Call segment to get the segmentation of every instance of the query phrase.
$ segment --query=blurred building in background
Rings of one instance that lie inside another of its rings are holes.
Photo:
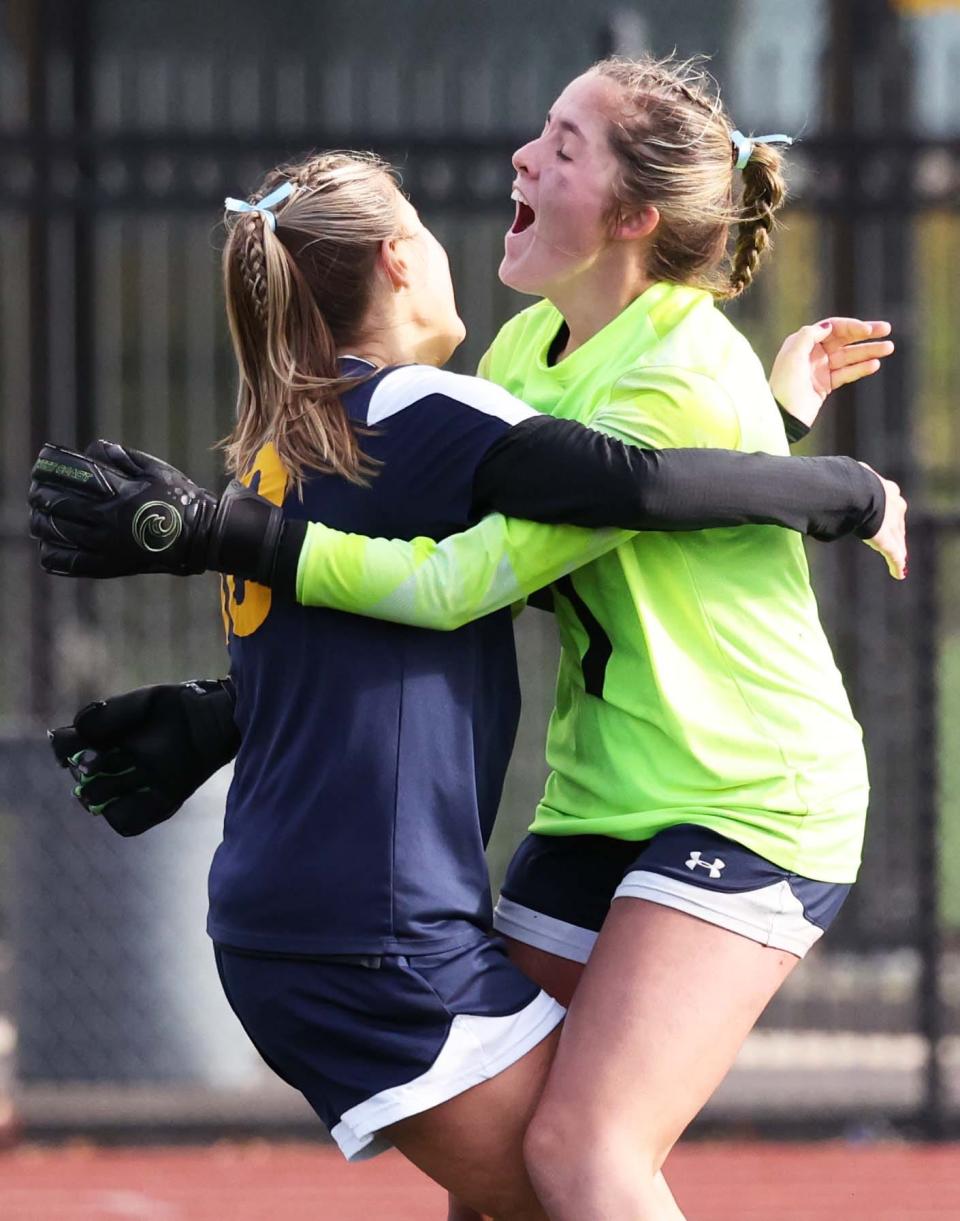
[[[103,434],[164,455],[210,486],[222,478],[214,442],[229,430],[235,385],[217,275],[222,197],[250,193],[267,167],[311,147],[372,147],[401,167],[406,189],[448,250],[468,336],[454,367],[471,371],[499,324],[525,303],[495,280],[503,233],[510,218],[510,151],[536,131],[563,84],[608,51],[709,54],[733,116],[743,130],[788,130],[800,138],[790,157],[793,196],[773,259],[734,316],[767,360],[788,331],[829,312],[891,319],[899,353],[877,380],[832,400],[814,439],[818,449],[853,453],[904,483],[912,503],[911,579],[893,587],[876,558],[854,542],[811,548],[823,613],[867,736],[875,792],[862,881],[831,936],[777,998],[707,1115],[709,1122],[826,1129],[895,1124],[931,1135],[960,1125],[960,706],[960,434],[955,387],[960,379],[960,91],[960,5],[946,0],[680,0],[670,5],[572,0],[291,0],[190,3],[172,0],[7,0],[0,12],[0,565],[0,1001],[18,1041],[0,1036],[0,1093],[7,1063],[22,1121],[35,1131],[291,1125],[308,1115],[259,1065],[220,996],[203,930],[205,868],[217,839],[225,779],[220,777],[172,822],[131,843],[84,819],[48,755],[41,728],[67,719],[84,700],[144,682],[220,673],[226,665],[213,579],[152,578],[91,585],[50,579],[37,570],[22,502],[32,456],[45,438],[76,445]],[[557,653],[551,623],[532,610],[518,620],[526,710],[491,859],[495,878],[531,812],[544,777],[543,739]]]

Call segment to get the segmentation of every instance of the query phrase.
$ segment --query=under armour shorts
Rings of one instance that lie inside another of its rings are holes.
[[[480,935],[473,943],[437,954],[374,956],[344,960],[261,956],[216,945],[217,966],[228,1001],[260,1055],[279,1076],[304,1094],[348,1160],[371,1157],[391,1146],[382,1129],[443,1102],[507,1069],[546,1037],[564,1017],[564,1007],[540,990],[509,961],[501,939]]]
[[[684,823],[667,829],[641,843],[600,836],[550,836],[531,834],[521,843],[508,868],[494,916],[495,928],[503,934],[566,959],[586,963],[613,898],[632,896],[679,910],[763,944],[803,957],[831,924],[851,889],[850,885],[816,881],[785,870],[747,848],[711,830]]]

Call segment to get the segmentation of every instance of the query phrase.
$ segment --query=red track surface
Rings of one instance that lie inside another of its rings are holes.
[[[331,1148],[252,1143],[200,1149],[23,1148],[0,1155],[0,1218],[4,1221],[407,1221],[445,1218],[444,1194],[399,1157],[391,1154],[357,1166],[347,1166]],[[944,1221],[960,1221],[960,1146],[921,1148],[902,1146],[691,1144],[676,1151],[667,1167],[668,1178],[690,1221]]]

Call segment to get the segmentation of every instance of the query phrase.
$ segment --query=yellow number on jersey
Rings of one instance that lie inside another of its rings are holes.
[[[222,612],[228,639],[231,632],[240,637],[252,635],[265,621],[271,608],[272,594],[271,589],[253,582],[231,576],[223,576],[221,583]],[[259,451],[252,467],[241,479],[245,486],[251,487],[275,505],[282,505],[286,494],[287,477],[272,445],[268,444]]]

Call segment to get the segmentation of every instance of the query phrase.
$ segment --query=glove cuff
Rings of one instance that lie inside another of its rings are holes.
[[[189,728],[190,737],[199,758],[203,760],[209,775],[231,761],[238,751],[242,739],[233,717],[235,702],[235,687],[230,678],[222,680],[194,680],[183,685],[194,691],[201,698],[184,700],[183,709]]]
[[[205,560],[205,568],[271,586],[284,522],[282,509],[233,479],[219,500],[211,526]]]

